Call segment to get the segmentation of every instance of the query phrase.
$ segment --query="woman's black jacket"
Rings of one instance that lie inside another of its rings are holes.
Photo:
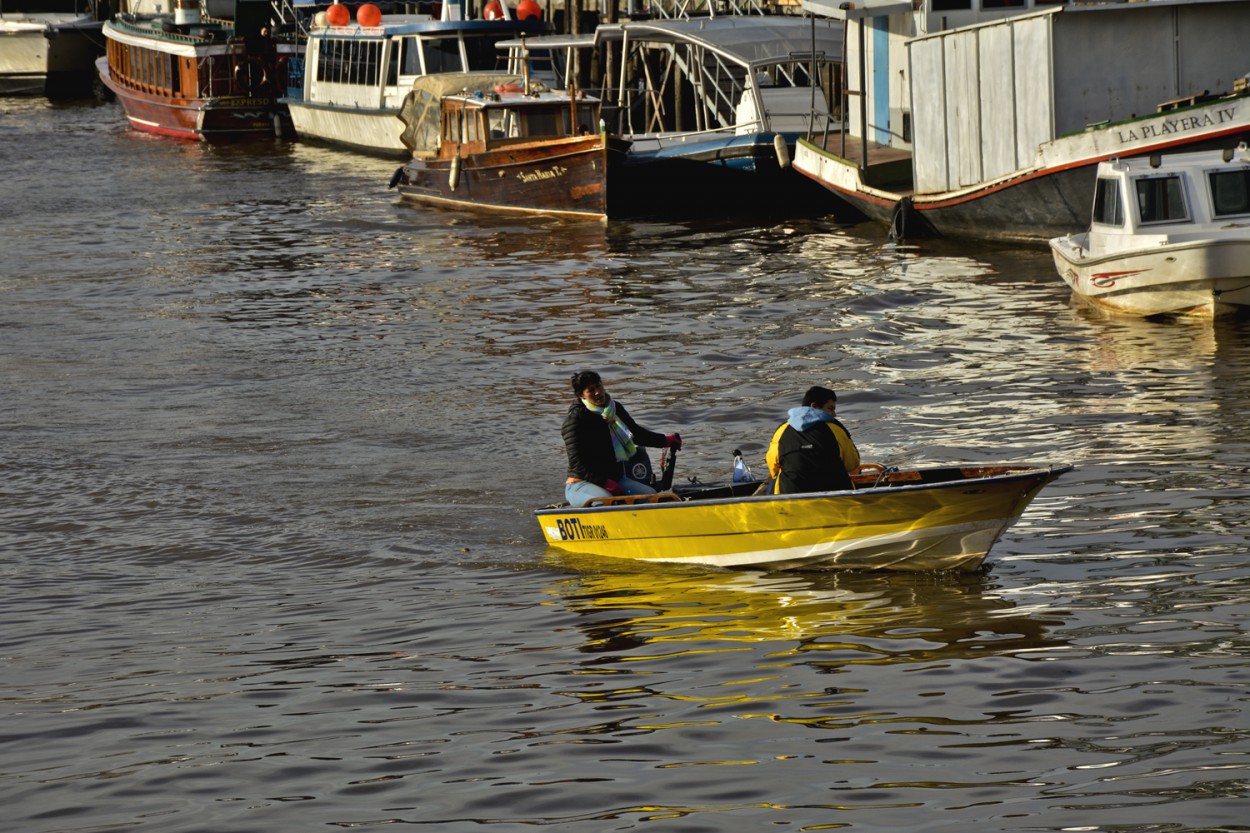
[[[562,434],[569,460],[568,476],[602,486],[609,480],[619,480],[623,474],[622,463],[616,459],[607,422],[599,415],[592,412],[579,401],[570,407],[562,428]],[[632,433],[635,443],[641,446],[661,448],[666,446],[665,436],[639,426],[621,403],[617,402],[616,407],[617,414]]]

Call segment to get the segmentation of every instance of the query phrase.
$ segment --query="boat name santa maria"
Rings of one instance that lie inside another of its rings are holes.
[[[531,172],[519,172],[517,176],[523,183],[530,183],[558,178],[566,174],[569,168],[557,165],[548,170],[543,170]]]
[[[1130,128],[1126,131],[1117,131],[1120,143],[1128,143],[1178,133],[1185,132],[1232,122],[1236,116],[1236,108],[1230,107],[1205,113],[1199,116],[1192,116],[1144,125],[1137,128]]]

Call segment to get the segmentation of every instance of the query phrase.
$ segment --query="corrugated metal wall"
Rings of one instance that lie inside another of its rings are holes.
[[[1038,145],[1059,135],[1084,130],[1088,125],[1154,113],[1160,103],[1188,94],[1230,91],[1234,80],[1250,72],[1250,1],[1189,5],[1107,7],[1094,11],[1068,11],[1034,14],[915,40],[909,44],[916,190],[925,193],[953,190],[1004,176],[1033,164]]]

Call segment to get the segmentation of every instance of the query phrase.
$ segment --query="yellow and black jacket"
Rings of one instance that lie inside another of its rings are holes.
[[[773,435],[766,457],[771,477],[775,478],[774,494],[785,494],[851,489],[852,485],[849,473],[860,466],[860,455],[846,428],[838,420],[825,416],[818,421],[800,419],[796,425],[792,411],[792,419],[781,425]]]

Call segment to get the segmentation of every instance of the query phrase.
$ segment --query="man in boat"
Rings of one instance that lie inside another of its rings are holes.
[[[623,406],[608,394],[597,371],[584,370],[573,375],[571,381],[576,400],[570,407],[562,428],[569,464],[565,495],[571,507],[582,507],[592,500],[618,495],[654,494],[655,488],[631,476],[634,462],[640,461],[646,453],[638,447],[674,448],[679,451],[682,446],[680,434],[660,434],[639,426]]]
[[[788,420],[777,429],[772,438],[766,458],[770,473],[774,480],[774,494],[780,494],[841,490],[854,488],[849,473],[860,466],[860,455],[847,430],[836,418],[836,392],[825,387],[813,386],[804,395],[801,406],[790,410]]]

